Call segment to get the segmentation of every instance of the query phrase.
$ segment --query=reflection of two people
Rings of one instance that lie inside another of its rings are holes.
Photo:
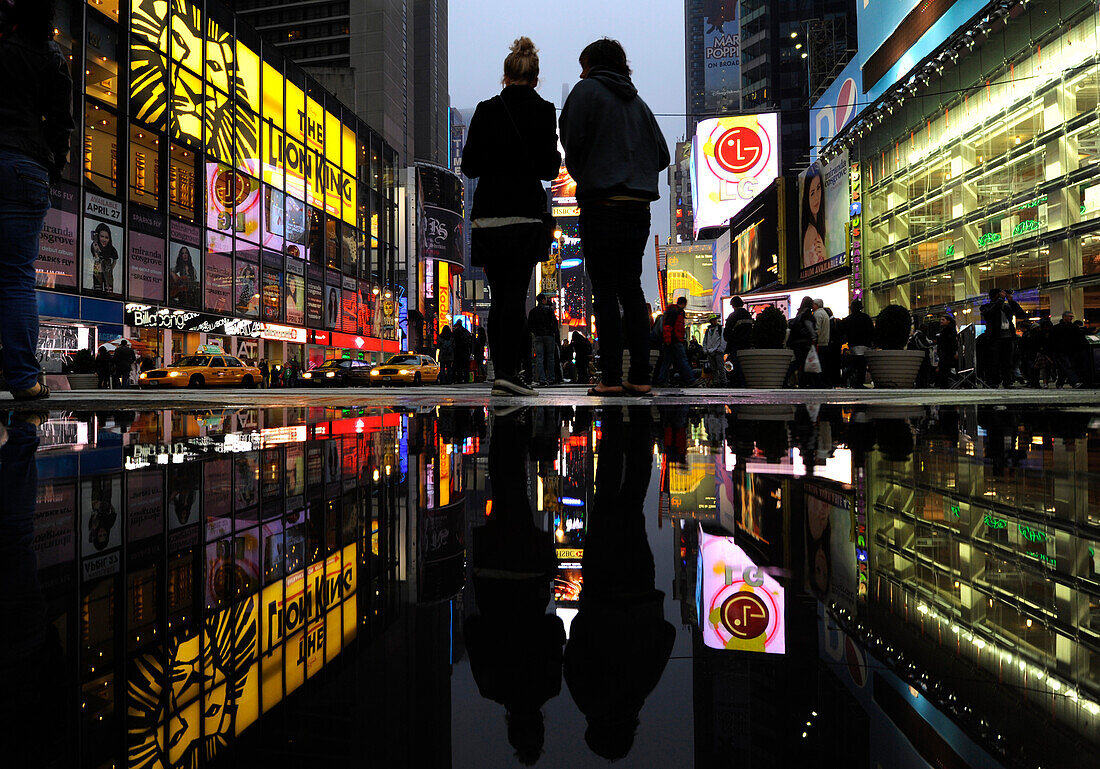
[[[37,480],[35,455],[39,442],[37,429],[45,417],[15,414],[6,426],[0,423],[0,583],[0,689],[0,743],[3,747],[5,765],[24,767],[52,765],[57,760],[67,717],[61,713],[63,677],[66,667],[61,658],[62,651],[56,630],[47,620],[47,607],[38,581],[36,556],[33,549]],[[51,740],[43,741],[37,737],[50,728]]]
[[[497,417],[491,438],[489,466],[493,505],[488,524],[473,531],[474,592],[479,613],[466,622],[465,633],[472,671],[483,696],[506,705],[509,739],[522,763],[532,765],[540,756],[545,736],[541,707],[560,692],[562,672],[574,701],[587,718],[586,743],[596,754],[609,759],[623,758],[631,749],[644,701],[659,681],[671,653],[676,629],[663,618],[663,593],[655,588],[655,565],[646,534],[643,507],[652,467],[652,435],[648,407],[631,409],[628,423],[619,409],[603,412],[593,507],[589,511],[583,561],[584,582],[563,656],[564,631],[561,621],[548,611],[555,565],[552,537],[533,523],[528,470],[530,426],[525,417]]]

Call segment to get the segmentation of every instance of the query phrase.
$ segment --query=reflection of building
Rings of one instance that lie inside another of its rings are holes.
[[[303,361],[343,355],[363,357],[396,347],[396,329],[387,319],[382,300],[394,291],[397,244],[394,229],[396,155],[380,136],[231,15],[181,0],[171,3],[141,0],[125,6],[72,3],[59,13],[57,38],[76,72],[86,71],[77,104],[78,141],[46,222],[37,269],[40,312],[50,341],[58,339],[49,326],[84,327],[79,344],[102,344],[128,335],[140,354],[170,360],[211,341],[244,358]],[[120,98],[118,79],[129,71],[129,96]]]

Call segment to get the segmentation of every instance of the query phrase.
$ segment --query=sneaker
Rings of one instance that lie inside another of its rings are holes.
[[[538,396],[538,391],[528,385],[520,375],[508,377],[501,377],[494,380],[492,391],[492,395],[503,396]]]

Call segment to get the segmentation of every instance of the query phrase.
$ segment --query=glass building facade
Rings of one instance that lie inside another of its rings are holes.
[[[1100,78],[1097,56],[1097,17],[1095,4],[1075,0],[1022,6],[1006,23],[994,20],[988,32],[964,35],[941,50],[938,80],[929,84],[914,78],[895,89],[888,110],[863,124],[868,136],[855,142],[863,193],[863,283],[872,313],[893,302],[925,314],[948,309],[962,322],[980,321],[978,310],[992,287],[1010,288],[1033,320],[1070,309],[1090,327],[1100,322]]]
[[[241,357],[304,362],[345,355],[368,357],[400,349],[397,308],[406,278],[399,266],[396,230],[395,152],[350,110],[218,4],[177,0],[63,0],[58,4],[56,38],[72,65],[76,125],[70,162],[47,218],[37,270],[44,364],[48,372],[63,371],[73,351],[129,336],[140,354],[168,362],[205,342],[220,343]]]

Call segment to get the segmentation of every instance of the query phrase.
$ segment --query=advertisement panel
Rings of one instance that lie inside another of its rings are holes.
[[[816,161],[818,152],[868,105],[865,100],[862,88],[862,75],[858,57],[851,60],[813,106],[810,113],[810,162]]]
[[[258,317],[260,300],[260,281],[259,268],[256,263],[245,261],[239,255],[236,266],[234,293],[236,313],[250,317]]]
[[[306,283],[306,324],[313,327],[320,327],[324,325],[324,293],[323,284],[311,280]]]
[[[737,111],[740,107],[741,70],[740,63],[740,2],[733,0],[725,2],[704,2],[704,31],[703,36],[705,68],[704,77],[705,99],[704,108],[707,115],[715,115]]]
[[[132,206],[129,213],[130,224],[128,286],[128,294],[131,299],[140,301],[165,302],[165,285],[166,257],[164,233],[164,216],[158,212]]]
[[[767,246],[764,228],[764,220],[758,220],[736,234],[736,253],[737,265],[731,291],[738,293],[744,293],[776,281],[778,272],[777,255]]]
[[[199,308],[201,304],[201,289],[200,276],[202,272],[201,258],[202,250],[200,229],[193,225],[172,221],[170,227],[168,291],[168,303],[178,307]]]
[[[730,295],[731,285],[731,271],[732,267],[731,258],[732,246],[731,233],[727,229],[715,242],[712,266],[712,283],[713,287],[710,308],[713,312],[720,313],[722,309],[722,298]]]
[[[807,278],[847,264],[847,228],[850,218],[849,169],[847,151],[840,153],[826,164],[816,161],[799,177],[799,208],[800,278]]]
[[[666,301],[672,305],[682,296],[687,298],[687,307],[689,311],[703,312],[711,309],[714,241],[705,241],[689,244],[668,246],[665,250],[666,260]]]
[[[350,334],[356,334],[358,330],[358,291],[345,289],[342,291],[341,304],[341,309],[337,327],[339,331]]]
[[[232,259],[225,246],[218,237],[212,237],[208,235],[208,244],[206,256],[206,268],[201,275],[204,288],[206,309],[212,312],[218,312],[229,313],[233,295],[233,270]]]
[[[698,613],[705,646],[715,649],[780,654],[785,654],[785,591],[778,581],[757,566],[742,549],[735,544],[732,537],[706,534],[700,526],[697,587]]]
[[[856,521],[849,497],[822,486],[808,484],[805,488],[807,561],[805,571],[808,590],[827,605],[834,603],[841,608],[855,612],[857,603],[859,580],[856,545]]]
[[[552,216],[557,217],[572,217],[579,216],[579,209],[576,196],[576,184],[563,163],[551,185]]]
[[[285,304],[285,319],[287,323],[299,326],[306,325],[306,313],[305,280],[302,275],[293,273],[288,270],[286,277]]]
[[[443,168],[421,165],[417,169],[417,183],[418,187],[417,204],[418,225],[417,230],[419,259],[445,260],[460,265],[464,265],[463,184],[457,175]]]
[[[50,196],[50,208],[46,215],[39,241],[39,256],[35,263],[36,286],[40,288],[77,288],[77,267],[76,263],[78,216],[77,191],[67,184],[51,185]]]
[[[283,279],[283,272],[269,267],[263,267],[262,272],[263,287],[262,294],[262,319],[269,321],[277,321],[281,319]]]
[[[729,219],[743,209],[758,193],[779,175],[778,113],[757,114],[717,118],[699,122],[693,142],[692,165],[692,182],[694,210],[694,233],[696,237],[703,228],[725,225]]]
[[[122,208],[119,202],[86,192],[82,245],[84,250],[82,276],[83,288],[110,296],[121,296],[124,271],[121,254],[123,247]]]

